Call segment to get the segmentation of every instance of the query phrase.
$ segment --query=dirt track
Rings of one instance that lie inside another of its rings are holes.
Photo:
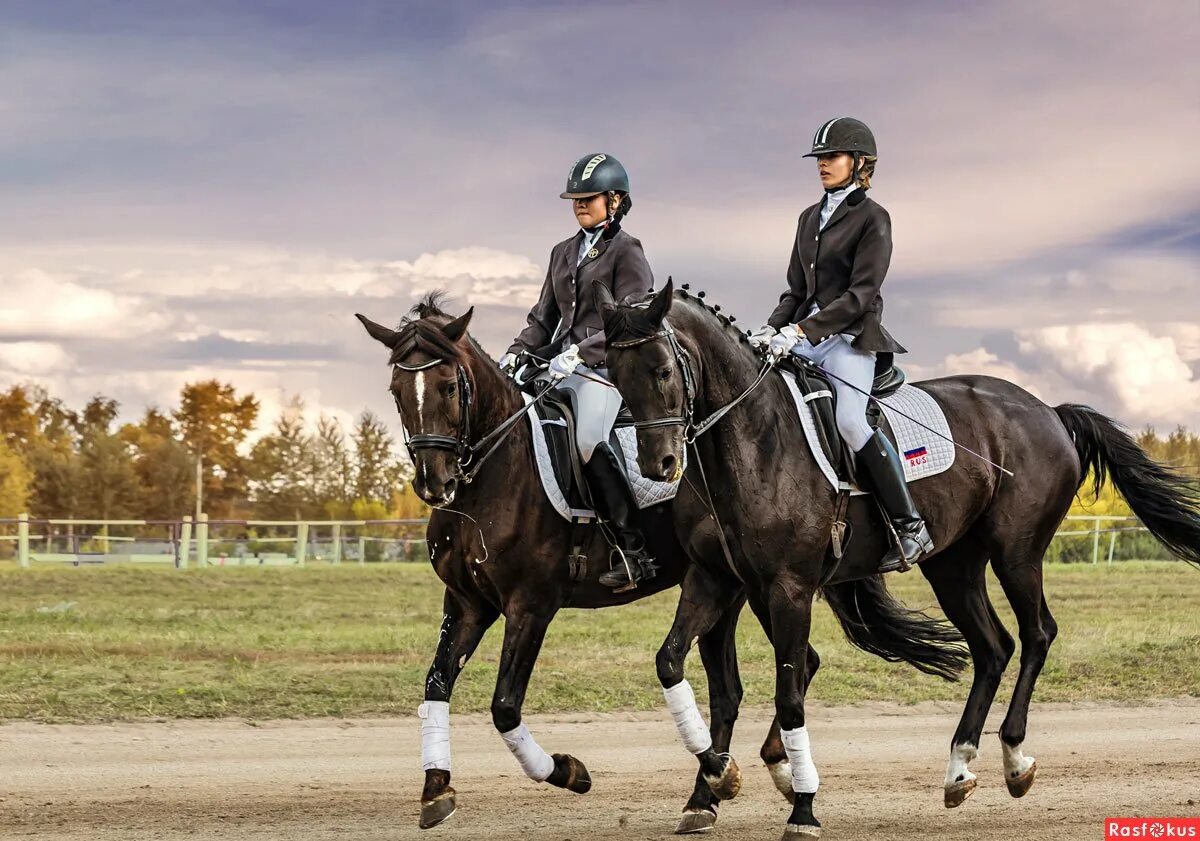
[[[418,724],[415,719],[247,723],[223,721],[89,726],[6,725],[0,728],[0,838],[36,838],[48,841],[163,839],[484,839],[507,841],[578,841],[591,838],[662,839],[670,836],[693,779],[694,762],[680,747],[665,715],[535,717],[527,721],[547,751],[574,753],[588,765],[595,783],[592,793],[580,797],[526,781],[485,718],[456,717],[452,741],[460,811],[442,826],[423,833],[415,828],[420,784]],[[1139,706],[1043,705],[1033,710],[1028,745],[1040,764],[1039,779],[1024,800],[1011,800],[1003,784],[995,716],[974,765],[981,787],[962,808],[947,812],[940,802],[947,743],[957,720],[957,708],[937,703],[910,709],[881,704],[811,710],[809,727],[823,781],[817,809],[828,839],[1089,839],[1103,839],[1102,819],[1110,815],[1200,815],[1200,701],[1178,701]],[[769,715],[760,709],[744,712],[733,748],[745,775],[741,796],[724,806],[714,837],[775,840],[788,813],[756,755]]]

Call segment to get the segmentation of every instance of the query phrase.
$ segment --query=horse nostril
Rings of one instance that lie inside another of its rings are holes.
[[[661,466],[661,475],[665,477],[673,477],[676,469],[677,460],[674,454],[671,454],[662,459]]]
[[[451,500],[454,496],[457,488],[457,479],[452,478],[447,481],[444,486],[442,498],[447,501]]]

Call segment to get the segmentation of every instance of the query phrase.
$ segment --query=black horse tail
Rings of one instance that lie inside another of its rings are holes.
[[[1089,407],[1076,404],[1063,404],[1054,409],[1072,437],[1082,465],[1081,487],[1090,468],[1094,478],[1094,492],[1098,494],[1106,476],[1111,476],[1114,485],[1146,528],[1176,556],[1200,567],[1200,482],[1170,467],[1155,462],[1139,447],[1135,440],[1111,419]]]
[[[826,585],[823,589],[824,597],[840,623],[847,638],[854,646],[891,662],[906,662],[923,672],[951,681],[958,679],[969,661],[963,638],[955,628],[947,622],[935,619],[920,611],[909,609],[890,594],[881,575],[869,578]]]

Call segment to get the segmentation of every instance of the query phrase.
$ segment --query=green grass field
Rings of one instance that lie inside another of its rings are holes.
[[[0,719],[64,721],[231,716],[252,718],[411,714],[417,707],[440,621],[441,585],[426,565],[192,570],[123,567],[0,569]],[[1035,697],[1040,700],[1121,700],[1200,695],[1200,573],[1181,563],[1122,563],[1112,567],[1054,566],[1047,568],[1048,601],[1061,629]],[[525,704],[528,712],[654,709],[662,705],[652,658],[672,619],[677,591],[669,591],[627,608],[563,612],[551,629]],[[809,697],[823,703],[965,699],[967,684],[949,684],[863,654],[847,644],[824,604],[816,610],[813,641],[824,661]],[[773,676],[771,652],[750,612],[744,614],[738,640],[747,704],[770,704]],[[453,707],[459,712],[488,710],[502,629],[493,628],[456,687]],[[894,592],[911,606],[930,607],[933,595],[919,573],[888,577]],[[1016,626],[994,580],[990,590],[1008,627]],[[702,691],[704,676],[694,653],[689,660],[689,679]],[[1016,671],[1014,660],[1000,695],[1005,700]]]

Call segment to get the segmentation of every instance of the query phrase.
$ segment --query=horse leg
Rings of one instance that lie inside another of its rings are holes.
[[[1007,713],[1000,730],[1007,790],[1014,797],[1023,797],[1033,784],[1037,769],[1036,760],[1023,752],[1029,708],[1036,681],[1046,661],[1049,649],[1057,634],[1057,627],[1044,598],[1041,562],[1049,542],[1042,531],[1040,539],[1002,548],[997,552],[993,567],[1017,619],[1021,644],[1020,670]]]
[[[712,733],[705,726],[691,687],[684,677],[684,661],[692,644],[714,629],[735,603],[741,606],[742,590],[719,580],[697,566],[691,566],[684,577],[674,622],[656,657],[657,674],[664,689],[664,698],[684,745],[699,761],[701,779],[716,799],[732,799],[740,788],[740,771],[730,755],[714,749],[715,742]],[[733,627],[726,630],[732,642]],[[715,822],[715,807],[709,813]],[[719,683],[729,676],[718,676]],[[686,811],[681,828],[689,815]]]
[[[976,775],[967,767],[977,754],[981,733],[1004,671],[1015,648],[1012,637],[1000,622],[988,597],[985,576],[987,557],[984,547],[971,537],[966,537],[920,565],[949,621],[962,633],[969,647],[973,663],[973,680],[958,727],[951,742],[950,757],[944,783],[944,805],[949,809],[960,805],[976,790]]]
[[[779,718],[777,714],[772,722],[769,732],[760,751],[760,756],[770,774],[775,787],[790,804],[795,802],[795,793],[792,787],[791,766],[781,736]],[[808,649],[805,677],[805,693],[820,665],[820,656],[810,645]]]
[[[506,615],[506,623],[498,676],[491,708],[493,724],[527,776],[537,782],[546,782],[582,795],[591,789],[591,781],[585,766],[572,756],[564,754],[548,755],[537,743],[521,718],[521,710],[530,677],[550,622],[554,613],[548,615],[520,612]]]
[[[745,600],[744,596],[734,601],[710,630],[699,637],[698,646],[701,660],[707,676],[710,702],[710,734],[714,750],[719,753],[728,752],[733,730],[743,693],[736,653],[736,627]],[[719,800],[711,791],[702,772],[698,771],[694,791],[684,809],[683,815],[676,829],[676,835],[708,831],[715,824]]]
[[[489,606],[464,606],[447,591],[444,600],[444,617],[435,656],[427,676],[424,700],[418,711],[422,733],[422,764],[426,775],[422,793],[419,826],[424,829],[436,826],[451,816],[456,808],[456,792],[450,785],[450,769],[449,702],[455,681],[487,630],[499,615]]]
[[[791,770],[791,787],[795,794],[793,807],[783,834],[783,841],[820,837],[821,827],[813,812],[813,802],[819,786],[819,777],[811,755],[809,736],[805,723],[804,701],[806,692],[812,604],[816,591],[816,583],[803,581],[785,574],[771,583],[767,596],[776,662],[776,709],[781,730],[780,734]]]

